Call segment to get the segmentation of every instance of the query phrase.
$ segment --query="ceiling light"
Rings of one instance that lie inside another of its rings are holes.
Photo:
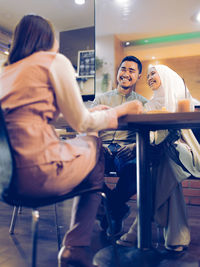
[[[197,21],[200,22],[200,12],[198,12],[196,18]]]
[[[85,4],[85,0],[75,0],[75,3],[79,5],[81,5]]]
[[[195,12],[191,18],[192,21],[197,22],[199,23],[200,21],[200,11],[196,12]]]
[[[115,0],[120,4],[125,4],[129,2],[129,0]]]

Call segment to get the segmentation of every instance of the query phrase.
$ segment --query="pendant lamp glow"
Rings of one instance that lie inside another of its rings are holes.
[[[79,5],[81,5],[85,4],[85,0],[75,0],[75,3]]]

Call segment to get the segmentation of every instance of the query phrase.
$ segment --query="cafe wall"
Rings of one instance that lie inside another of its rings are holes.
[[[126,55],[133,55],[139,58],[143,64],[143,70],[142,77],[137,85],[136,90],[147,98],[151,98],[152,94],[146,83],[146,73],[149,64],[166,64],[183,77],[189,89],[194,97],[200,100],[200,64],[199,60],[200,54],[200,22],[197,18],[199,8],[199,4],[198,0],[177,0],[175,5],[174,0],[162,1],[158,0],[146,1],[134,1],[130,0],[124,1],[109,1],[104,0],[100,1],[96,1],[95,12],[96,42],[95,44],[98,57],[103,58],[105,62],[109,62],[109,74],[112,80],[106,90],[111,90],[117,86],[116,77],[120,62]],[[101,80],[100,73],[96,72],[97,80]],[[110,38],[111,42],[103,41],[107,38]],[[181,6],[181,9],[176,9],[175,6]]]
[[[83,28],[72,30],[60,32],[60,52],[70,59],[71,62],[74,67],[75,71],[77,71],[78,57],[78,53],[79,51],[90,50],[94,50],[95,48],[95,27],[93,26],[91,27]],[[94,94],[94,77],[90,77],[90,78],[77,79],[80,89],[82,96],[91,95],[91,98]]]
[[[98,94],[102,93],[106,91],[112,90],[113,86],[113,82],[115,78],[114,76],[115,72],[114,70],[115,66],[115,55],[115,51],[114,46],[115,40],[113,35],[108,35],[106,36],[96,37],[95,47],[96,59],[96,94]]]
[[[94,44],[95,42],[95,28],[93,27],[88,27],[86,28],[82,28],[73,30],[65,31],[60,32],[60,52],[62,53],[70,59],[74,67],[77,68],[78,52],[78,51],[83,50],[93,50],[95,46]]]

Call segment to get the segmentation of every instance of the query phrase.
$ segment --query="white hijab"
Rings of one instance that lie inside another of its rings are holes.
[[[192,102],[194,104],[198,103],[198,100],[194,99],[191,95],[182,78],[178,74],[168,67],[164,65],[153,65],[155,66],[150,66],[150,68],[154,67],[158,73],[161,81],[161,86],[156,90],[155,90],[151,100],[145,104],[145,110],[153,110],[162,109],[162,107],[166,107],[167,110],[171,112],[175,112],[178,100],[185,97],[189,98]],[[189,128],[181,130],[183,140],[185,141],[185,147],[182,143],[177,146],[177,149],[180,153],[180,159],[184,166],[188,169],[190,173],[196,177],[200,177],[200,146],[193,133]],[[167,134],[165,130],[161,131],[154,132],[154,137],[155,143],[159,143],[164,140]],[[191,153],[186,153],[187,149],[193,152]]]
[[[147,111],[151,110],[155,110],[162,109],[162,107],[165,107],[168,111],[172,112],[176,112],[177,101],[185,97],[189,98],[192,102],[193,105],[197,103],[198,103],[198,101],[194,99],[191,95],[182,78],[174,71],[168,67],[164,65],[151,65],[148,69],[155,68],[159,75],[161,82],[161,86],[156,90],[155,90],[151,99],[148,103],[145,104],[145,108]]]

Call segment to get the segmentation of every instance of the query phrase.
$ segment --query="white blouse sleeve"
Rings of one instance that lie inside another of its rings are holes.
[[[63,55],[58,53],[55,58],[50,68],[50,79],[54,89],[56,97],[56,101],[59,108],[65,119],[70,126],[75,130],[79,132],[99,131],[108,128],[116,128],[118,124],[117,116],[115,110],[113,109],[91,112],[88,111],[83,102],[81,97],[80,90],[75,78],[75,72],[73,67],[70,61]]]

